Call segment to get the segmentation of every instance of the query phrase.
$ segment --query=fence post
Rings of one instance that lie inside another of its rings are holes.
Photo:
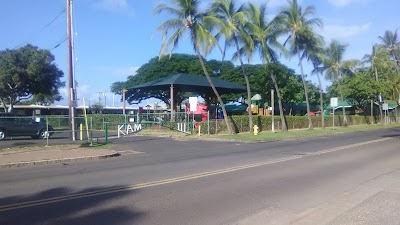
[[[210,111],[207,111],[207,117],[208,131],[208,135],[210,135]]]
[[[46,128],[47,132],[46,139],[46,146],[50,145],[49,144],[49,138],[50,134],[49,131],[49,127],[48,116],[46,116]]]
[[[82,142],[83,138],[83,125],[84,124],[80,123],[80,139]]]
[[[107,123],[103,124],[105,125],[105,144],[108,144],[108,124]]]

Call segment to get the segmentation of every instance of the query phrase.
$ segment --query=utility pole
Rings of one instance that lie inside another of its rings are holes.
[[[103,92],[104,102],[104,108],[108,107],[107,106],[107,92],[105,91]]]
[[[126,113],[126,95],[127,89],[123,89],[122,91],[123,99],[123,115],[127,114]]]
[[[69,117],[69,125],[71,132],[72,140],[75,141],[75,109],[76,99],[75,90],[74,86],[75,86],[74,78],[73,59],[73,43],[72,39],[73,34],[72,29],[72,0],[66,0],[67,18],[67,45],[68,73],[68,95]]]

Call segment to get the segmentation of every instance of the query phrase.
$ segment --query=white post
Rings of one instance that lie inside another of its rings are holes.
[[[208,131],[208,135],[210,135],[210,111],[207,111],[207,117]]]
[[[333,107],[333,130],[335,127],[335,107]]]

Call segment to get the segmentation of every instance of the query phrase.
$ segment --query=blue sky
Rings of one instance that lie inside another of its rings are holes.
[[[128,75],[134,74],[136,69],[153,57],[158,55],[161,44],[161,34],[156,32],[156,28],[167,16],[153,15],[153,8],[158,3],[171,1],[148,0],[144,1],[134,0],[74,0],[73,4],[74,14],[76,73],[75,78],[79,84],[78,93],[80,99],[90,99],[92,103],[98,100],[98,92],[107,92],[107,106],[111,106],[114,98],[110,92],[110,85],[117,81],[125,81]],[[379,42],[378,36],[383,35],[385,30],[394,30],[398,28],[400,1],[396,0],[301,0],[302,6],[314,5],[317,12],[316,16],[322,18],[325,27],[319,31],[325,38],[328,44],[333,38],[349,45],[345,58],[361,59],[365,54],[370,52],[373,44]],[[12,49],[30,43],[51,51],[55,55],[57,64],[65,73],[64,79],[66,80],[66,45],[63,41],[66,37],[66,13],[61,13],[65,8],[66,0],[13,0],[0,2],[0,49]],[[270,15],[274,15],[287,4],[285,0],[272,0],[268,1],[254,0],[252,2],[268,2]],[[193,48],[186,42],[182,42],[175,52],[193,54]],[[297,60],[293,59],[282,59],[283,63],[297,71]],[[220,53],[214,50],[206,59],[221,59]],[[119,96],[115,96],[115,106],[121,105]],[[204,0],[201,7],[206,7],[210,0]],[[311,66],[305,66],[305,72],[310,73]],[[60,13],[62,14],[52,23],[46,27]],[[61,91],[66,98],[66,88]],[[259,63],[259,59],[254,59],[252,63]],[[316,83],[316,77],[308,77]],[[66,104],[65,100],[56,104]],[[329,84],[324,80],[324,86]],[[101,101],[104,103],[104,94]],[[61,43],[60,47],[54,47]]]

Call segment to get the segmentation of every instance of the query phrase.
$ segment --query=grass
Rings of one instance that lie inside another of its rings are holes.
[[[257,135],[250,133],[241,133],[233,135],[207,135],[199,137],[197,136],[200,139],[207,138],[207,139],[230,140],[234,141],[257,142],[264,142],[280,140],[302,138],[307,137],[322,136],[340,134],[351,132],[362,131],[374,130],[381,129],[385,128],[379,125],[355,125],[357,126],[341,127],[329,128],[321,129],[321,128],[310,130],[306,129],[296,130],[290,130],[287,132],[283,132],[281,131],[273,133],[270,131],[265,132],[261,132]],[[395,124],[391,124],[386,126],[386,128],[396,127],[398,127],[399,123]]]

